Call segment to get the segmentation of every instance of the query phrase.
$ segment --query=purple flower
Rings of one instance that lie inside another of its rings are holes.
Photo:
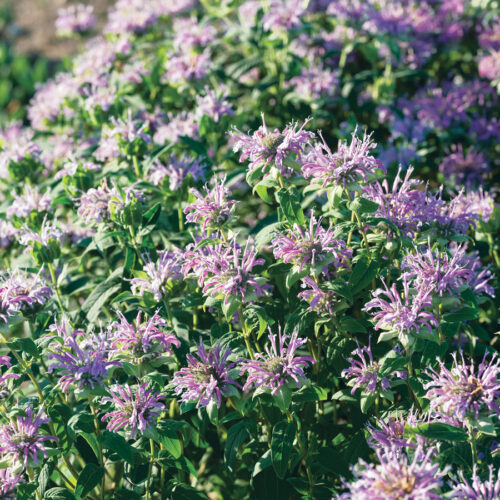
[[[38,305],[43,306],[52,295],[53,291],[40,276],[40,274],[29,273],[18,269],[0,277],[0,318],[7,322],[9,317],[19,313],[30,314]]]
[[[298,297],[309,303],[309,307],[308,310],[315,311],[322,316],[334,316],[333,306],[337,303],[337,298],[335,294],[332,290],[322,289],[311,277],[307,276],[302,279],[302,287],[304,290],[298,294]]]
[[[19,416],[14,420],[12,419],[8,424],[0,426],[0,452],[6,455],[10,455],[23,464],[24,467],[36,465],[40,460],[42,455],[47,459],[47,452],[42,442],[49,440],[57,440],[57,438],[52,436],[45,436],[41,434],[40,427],[50,420],[42,416],[43,411],[41,408],[35,416],[32,406],[26,409],[26,416]]]
[[[491,80],[496,82],[500,81],[500,50],[492,50],[481,58],[478,64],[478,71],[480,76],[486,79]]]
[[[377,146],[371,139],[371,135],[364,134],[361,140],[357,137],[357,127],[352,134],[351,144],[339,140],[337,150],[334,154],[325,141],[321,134],[319,134],[322,142],[315,145],[307,155],[302,166],[303,174],[306,179],[312,177],[315,182],[321,183],[322,187],[333,184],[340,184],[345,188],[350,182],[368,181],[368,176],[374,174],[377,169],[385,170],[381,162],[371,155],[371,150]]]
[[[71,385],[77,386],[81,391],[94,389],[100,386],[107,377],[109,369],[113,366],[121,366],[120,362],[109,360],[109,354],[111,350],[111,343],[107,337],[107,333],[101,331],[100,335],[93,332],[87,333],[80,330],[68,332],[64,320],[61,325],[53,325],[51,329],[56,335],[51,337],[52,352],[48,358],[56,362],[49,366],[49,372],[56,371],[62,375],[59,381],[62,391],[66,392]]]
[[[19,243],[24,246],[26,246],[29,250],[33,249],[34,245],[44,247],[47,249],[52,249],[53,247],[57,247],[64,235],[63,231],[56,227],[55,222],[47,222],[47,219],[45,218],[39,231],[37,233],[28,227],[24,227],[19,237]]]
[[[220,296],[224,298],[224,302],[226,305],[230,297],[241,296],[242,302],[249,302],[267,293],[270,286],[264,283],[265,278],[256,276],[252,273],[253,268],[264,263],[264,259],[256,259],[257,252],[254,248],[253,240],[248,239],[242,254],[242,249],[237,245],[235,241],[232,244],[232,252],[228,254],[224,253],[217,256],[212,255],[211,259],[205,259],[203,263],[204,267],[201,276],[203,288],[203,293],[207,293],[213,297]]]
[[[297,385],[298,389],[306,379],[304,369],[316,362],[313,358],[306,356],[296,356],[296,351],[301,347],[307,343],[307,339],[297,337],[297,333],[295,330],[291,336],[282,334],[280,329],[278,333],[278,338],[269,330],[269,338],[271,346],[267,345],[265,349],[265,354],[256,353],[256,360],[246,360],[241,366],[241,374],[247,372],[247,379],[243,388],[245,391],[254,386],[257,388],[269,389],[274,396],[282,386],[293,380]]]
[[[477,464],[474,464],[472,477],[470,482],[466,479],[462,470],[458,470],[458,477],[453,480],[452,489],[450,498],[458,500],[494,500],[500,497],[500,474],[495,470],[493,465],[489,465],[489,475],[487,479],[482,480],[478,474],[477,468]]]
[[[233,362],[226,362],[231,353],[229,348],[223,350],[220,344],[206,351],[206,349],[201,341],[197,349],[198,358],[190,354],[186,356],[188,362],[188,366],[175,373],[172,383],[175,387],[175,394],[180,395],[182,393],[181,402],[197,401],[197,408],[207,406],[211,401],[215,401],[218,407],[221,407],[222,396],[231,395],[233,386],[240,388],[242,387],[235,381],[231,371],[237,364]]]
[[[368,392],[375,393],[379,387],[383,390],[389,389],[390,383],[386,377],[379,379],[378,373],[380,370],[380,366],[373,358],[371,350],[371,336],[368,347],[363,346],[361,347],[357,341],[357,349],[353,350],[351,355],[355,355],[360,359],[348,358],[350,367],[342,371],[341,376],[350,379],[349,384],[353,386],[351,393],[353,395],[358,388],[362,388],[364,392]]]
[[[184,180],[190,175],[195,182],[204,178],[204,166],[202,160],[190,158],[184,154],[178,158],[173,154],[165,165],[156,160],[152,164],[148,173],[148,180],[156,186],[162,184],[165,179],[168,179],[170,192],[176,192],[182,185]]]
[[[372,300],[365,304],[363,310],[371,313],[375,321],[375,329],[391,330],[397,332],[401,340],[407,333],[417,333],[421,327],[426,327],[431,334],[433,327],[437,327],[438,323],[435,317],[426,308],[431,306],[431,302],[430,293],[422,286],[422,291],[412,294],[409,289],[407,278],[402,277],[403,287],[403,300],[395,282],[389,289],[382,277],[384,288],[380,288],[372,292]]]
[[[353,468],[354,481],[349,484],[343,484],[350,491],[338,497],[339,499],[346,500],[354,499],[359,500],[426,500],[430,499],[439,500],[443,497],[438,493],[443,483],[443,476],[447,473],[448,467],[440,471],[439,464],[433,464],[431,460],[435,450],[431,449],[424,453],[415,453],[412,461],[405,455],[396,457],[381,450],[377,451],[377,456],[380,463],[376,465],[367,463],[361,459]]]
[[[479,189],[467,192],[464,197],[461,193],[453,200],[457,200],[455,203],[456,212],[461,212],[465,214],[471,214],[481,221],[488,222],[493,212],[495,205],[493,194],[492,192],[484,191],[481,186]]]
[[[420,186],[423,182],[410,178],[414,171],[413,167],[409,167],[403,179],[401,177],[401,168],[399,168],[397,175],[391,188],[386,179],[381,183],[377,182],[368,184],[363,186],[363,196],[379,205],[379,207],[375,213],[376,216],[385,218],[398,227],[403,234],[413,237],[415,233],[428,218],[426,211],[426,193],[414,188]]]
[[[171,252],[166,250],[158,253],[158,258],[155,263],[148,256],[144,257],[147,261],[142,272],[135,272],[138,276],[130,280],[132,293],[143,297],[146,292],[152,294],[155,300],[159,301],[170,292],[173,286],[178,280],[182,278],[181,269],[181,259],[182,255],[179,250]]]
[[[316,100],[322,97],[330,97],[334,95],[338,88],[338,73],[324,68],[322,63],[316,64],[311,62],[308,69],[303,67],[300,75],[291,79],[287,85],[293,89],[294,93],[303,98],[311,100]]]
[[[299,266],[301,271],[305,264],[313,266],[324,264],[323,272],[328,276],[328,266],[333,263],[335,269],[342,267],[349,268],[348,259],[352,258],[352,250],[348,249],[344,241],[335,239],[335,234],[331,226],[325,230],[321,225],[322,218],[318,220],[311,216],[309,224],[309,228],[304,231],[298,224],[294,224],[293,228],[285,234],[278,233],[272,241],[273,252],[276,259],[281,259],[286,263],[292,263]]]
[[[236,201],[226,199],[230,192],[225,186],[226,177],[219,181],[215,180],[214,187],[210,190],[205,187],[205,196],[195,189],[191,189],[190,193],[194,195],[197,199],[183,210],[187,215],[186,220],[193,223],[202,224],[202,229],[204,232],[207,228],[216,229],[222,227],[231,217],[231,210]]]
[[[101,420],[104,421],[109,419],[107,426],[108,431],[115,432],[123,428],[130,433],[130,438],[134,440],[137,430],[142,434],[150,428],[157,420],[162,412],[165,408],[164,404],[158,401],[164,397],[160,394],[147,389],[148,383],[140,385],[134,390],[129,386],[122,387],[117,385],[111,387],[111,397],[106,397],[102,399],[102,403],[111,402],[115,406],[116,410],[105,414]]]
[[[93,28],[96,22],[96,18],[93,14],[93,6],[81,4],[77,4],[75,5],[71,5],[66,8],[58,9],[58,18],[56,19],[55,26],[59,36],[70,36],[75,33],[85,32]]]
[[[458,292],[460,285],[465,284],[472,276],[472,271],[464,267],[463,258],[465,251],[465,246],[458,246],[451,257],[447,252],[440,252],[431,248],[430,243],[423,249],[416,249],[414,253],[408,253],[402,258],[401,269],[404,271],[401,278],[414,284],[419,292],[434,293],[440,295]]]
[[[15,500],[17,497],[17,491],[18,485],[24,482],[23,476],[14,472],[13,468],[4,468],[0,470],[0,499],[5,500]]]
[[[226,100],[227,92],[225,88],[221,86],[218,91],[212,90],[205,86],[205,96],[197,95],[196,100],[196,115],[200,120],[205,115],[211,118],[215,123],[219,122],[224,115],[232,116],[234,112],[230,103]]]
[[[205,47],[211,43],[215,38],[217,34],[216,28],[210,23],[204,23],[200,22],[193,16],[189,17],[176,17],[173,21],[173,29],[175,33],[173,44],[176,51],[185,50],[194,47]]]
[[[16,379],[20,377],[19,375],[12,373],[7,373],[2,375],[1,370],[0,372],[0,399],[1,399],[6,396],[1,395],[4,391],[3,390],[3,386],[6,381],[10,379]],[[10,358],[7,356],[0,356],[0,368],[2,364],[3,365],[7,367],[7,370],[10,366]]]
[[[304,3],[300,0],[272,0],[269,5],[269,9],[262,18],[262,23],[264,30],[287,30],[301,24],[301,17],[305,15],[305,10]]]
[[[138,313],[134,324],[129,323],[125,317],[121,312],[117,311],[120,322],[116,321],[111,324],[113,340],[112,347],[124,353],[131,353],[135,358],[139,358],[143,355],[158,351],[172,353],[172,345],[180,348],[180,342],[172,333],[168,333],[164,331],[167,324],[156,312],[148,321],[141,322],[141,312]]]
[[[154,142],[157,144],[163,144],[167,142],[175,143],[179,141],[180,137],[185,136],[192,138],[197,138],[199,135],[199,121],[193,112],[183,111],[174,115],[171,113],[167,113],[167,123],[163,123],[157,124],[157,129],[153,137]]]
[[[430,367],[426,372],[431,380],[423,386],[427,391],[426,397],[430,402],[431,409],[442,415],[455,418],[464,423],[467,417],[471,415],[478,419],[479,413],[485,407],[491,413],[500,414],[500,410],[497,403],[500,393],[500,382],[498,378],[500,371],[500,360],[495,353],[489,362],[486,362],[487,352],[476,370],[473,360],[468,366],[465,362],[462,351],[459,359],[457,361],[457,354],[453,353],[453,364],[451,370],[446,367],[442,360],[438,359],[439,372]]]
[[[32,212],[52,212],[52,195],[49,187],[42,195],[37,188],[33,188],[28,185],[26,185],[24,189],[24,195],[13,194],[13,200],[7,209],[6,214],[9,219],[13,218],[15,216],[21,218],[27,217]]]
[[[287,157],[292,159],[296,156],[299,162],[306,146],[314,136],[314,133],[303,130],[305,126],[310,120],[306,120],[297,131],[297,123],[290,123],[281,133],[277,128],[272,131],[268,130],[264,119],[264,115],[262,114],[263,125],[250,136],[240,131],[234,127],[234,131],[230,133],[236,141],[233,147],[234,152],[241,151],[240,161],[244,161],[248,158],[251,162],[249,166],[250,170],[260,167],[268,174],[268,170],[274,165],[279,169],[282,175],[285,175],[293,172],[286,164]]]
[[[475,185],[483,181],[489,172],[489,167],[483,155],[471,148],[466,152],[463,151],[462,145],[453,145],[447,155],[439,166],[439,170],[445,179],[455,185]]]
[[[419,446],[422,450],[426,444],[427,439],[417,434],[415,442],[411,437],[405,437],[405,426],[415,427],[423,423],[417,416],[412,408],[406,416],[400,415],[395,417],[389,416],[384,419],[380,418],[375,418],[376,426],[369,423],[366,427],[370,434],[367,440],[368,444],[375,450],[382,449],[384,453],[393,454],[399,459],[406,448],[418,449]]]
[[[191,50],[182,51],[168,59],[166,63],[166,72],[163,77],[164,83],[180,83],[192,80],[198,80],[207,75],[207,69],[213,65],[210,51],[207,47],[203,52],[199,53],[192,52]]]
[[[15,241],[17,241],[17,238],[20,232],[13,224],[7,221],[0,220],[0,248],[6,249],[8,247]]]

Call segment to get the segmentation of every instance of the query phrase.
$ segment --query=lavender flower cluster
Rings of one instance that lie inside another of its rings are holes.
[[[498,8],[492,2],[387,0],[289,0],[222,2],[119,0],[110,8],[102,33],[89,39],[63,72],[39,86],[27,110],[28,122],[0,126],[0,403],[0,499],[87,498],[93,500],[191,498],[491,499],[500,497],[500,361],[498,348],[500,215],[498,204],[499,75]],[[59,10],[57,33],[85,39],[96,25],[92,8],[78,4]]]

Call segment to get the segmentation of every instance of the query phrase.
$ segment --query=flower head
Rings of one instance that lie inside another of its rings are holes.
[[[340,499],[375,500],[426,500],[430,499],[439,500],[443,497],[438,492],[443,483],[443,477],[448,469],[440,470],[438,464],[433,464],[431,460],[434,450],[430,449],[427,453],[415,453],[412,461],[405,455],[397,457],[379,450],[377,454],[379,465],[369,464],[361,460],[353,468],[354,481],[345,485],[350,491],[339,497]]]
[[[321,288],[311,277],[307,276],[302,279],[302,286],[303,290],[297,296],[310,304],[308,310],[315,311],[322,316],[334,315],[333,307],[337,301],[337,297],[332,290]]]
[[[489,475],[486,479],[482,480],[478,473],[476,463],[473,466],[473,473],[470,482],[466,479],[462,470],[458,470],[458,477],[454,479],[452,486],[452,490],[450,498],[458,500],[494,500],[500,497],[500,474],[495,470],[493,465],[489,465]]]
[[[12,468],[4,468],[0,470],[0,500],[15,500],[17,497],[17,491],[18,485],[24,482],[22,475],[15,473]]]
[[[433,314],[426,309],[431,306],[431,300],[428,292],[422,291],[415,294],[411,293],[409,288],[407,279],[402,276],[403,288],[403,299],[395,283],[389,288],[382,278],[384,288],[380,288],[372,292],[372,300],[365,304],[364,310],[371,313],[376,321],[375,328],[396,331],[400,338],[409,332],[416,333],[424,325],[431,334],[432,326],[437,327],[437,321]]]
[[[215,401],[220,408],[222,400],[222,396],[230,394],[232,387],[241,387],[234,379],[231,370],[236,366],[236,362],[228,362],[228,358],[231,353],[230,349],[223,349],[220,344],[213,348],[206,350],[202,342],[197,348],[197,358],[189,353],[186,357],[188,362],[188,366],[175,373],[173,383],[177,395],[182,394],[181,401],[185,402],[192,401],[197,401],[197,407],[203,407],[208,405],[211,401]]]
[[[146,255],[147,261],[140,276],[131,279],[131,290],[134,295],[144,296],[145,293],[150,293],[154,296],[155,300],[159,301],[168,293],[175,282],[182,278],[180,261],[182,254],[178,251],[171,252],[166,250],[158,253],[158,258],[155,263]]]
[[[361,347],[358,342],[357,348],[351,353],[360,359],[350,358],[347,359],[351,366],[343,370],[341,376],[352,380],[348,381],[352,387],[351,394],[354,394],[357,389],[361,388],[366,392],[375,393],[379,387],[385,390],[389,389],[390,383],[386,377],[380,378],[378,374],[380,367],[378,363],[374,361],[371,349],[371,336],[370,338],[369,345]]]
[[[277,336],[270,331],[269,334],[270,345],[266,346],[265,350],[265,354],[257,353],[255,360],[247,360],[241,366],[241,374],[247,372],[247,379],[243,388],[245,391],[253,386],[260,388],[270,389],[272,394],[276,394],[280,387],[293,380],[299,387],[307,379],[303,370],[316,361],[312,358],[307,356],[297,356],[296,351],[306,343],[308,339],[296,337],[298,332],[294,331],[291,336],[282,334],[280,329]]]
[[[454,185],[464,185],[470,186],[480,183],[489,172],[489,167],[482,153],[470,149],[466,152],[463,151],[462,145],[454,145],[442,162],[439,166],[439,170],[443,177]]]
[[[148,321],[141,322],[141,312],[138,313],[134,323],[129,323],[125,317],[121,312],[117,311],[120,322],[116,321],[111,324],[111,329],[113,338],[112,347],[124,353],[130,353],[136,358],[155,351],[172,353],[172,346],[179,347],[181,342],[172,334],[165,331],[167,324],[156,312]]]
[[[216,180],[212,189],[205,188],[206,193],[204,195],[194,188],[189,191],[198,199],[186,207],[183,212],[187,214],[186,221],[201,224],[204,232],[208,228],[220,228],[232,217],[231,210],[236,201],[226,199],[230,192],[225,186],[225,177],[219,182]]]
[[[32,312],[38,306],[43,306],[52,295],[53,291],[41,277],[40,274],[35,274],[17,269],[0,277],[0,318],[7,322],[9,317],[21,312],[25,314]]]
[[[106,397],[101,400],[103,403],[112,402],[116,410],[105,414],[102,418],[102,421],[108,420],[107,429],[112,432],[116,432],[120,429],[125,428],[130,434],[130,438],[134,439],[137,431],[144,433],[152,424],[156,422],[162,412],[165,408],[164,404],[158,401],[164,397],[160,394],[147,389],[147,383],[137,386],[135,390],[128,386],[123,387],[116,385],[111,388],[111,397]]]
[[[156,159],[152,164],[148,173],[148,180],[153,184],[157,186],[161,184],[166,179],[168,179],[169,187],[170,191],[174,192],[179,189],[186,178],[191,175],[194,181],[204,179],[204,166],[202,160],[190,158],[183,154],[181,157],[171,156],[166,164],[161,163]]]
[[[113,366],[120,366],[121,362],[109,360],[111,345],[106,331],[99,334],[94,332],[86,333],[80,330],[68,332],[64,321],[59,325],[53,325],[52,330],[58,336],[52,336],[52,352],[48,358],[56,362],[49,366],[49,372],[55,371],[62,375],[59,381],[62,391],[66,392],[71,385],[75,386],[81,390],[89,390],[99,387],[107,377],[109,369]]]
[[[235,128],[231,135],[235,137],[236,141],[233,148],[234,152],[241,151],[240,161],[244,161],[248,158],[251,162],[249,166],[251,171],[260,166],[268,172],[273,163],[280,171],[282,175],[288,174],[290,169],[286,166],[285,161],[289,155],[297,156],[299,162],[306,146],[314,136],[313,132],[308,132],[304,130],[305,125],[311,120],[306,120],[301,127],[297,130],[297,123],[291,123],[281,133],[278,128],[270,131],[265,124],[264,115],[262,115],[263,125],[256,131],[251,136],[244,133]]]
[[[324,229],[321,224],[321,218],[317,220],[314,216],[311,216],[308,230],[304,230],[297,224],[285,234],[277,234],[272,243],[274,256],[278,259],[282,259],[285,263],[292,263],[299,266],[301,271],[305,264],[314,266],[323,262],[325,263],[323,271],[328,276],[328,267],[331,263],[335,269],[342,267],[348,268],[348,260],[352,255],[352,250],[347,247],[344,241],[336,239],[331,226],[327,229]]]
[[[371,140],[371,135],[364,134],[362,140],[357,137],[357,127],[352,135],[350,144],[339,140],[337,150],[334,154],[320,134],[322,142],[315,145],[308,154],[302,166],[304,177],[307,178],[313,177],[314,181],[321,183],[323,187],[333,184],[340,184],[345,188],[349,183],[363,180],[367,182],[369,174],[374,174],[377,169],[385,170],[381,162],[371,155],[371,150],[375,148],[376,144]]]
[[[75,33],[84,32],[93,28],[96,22],[96,19],[93,13],[93,5],[76,4],[58,10],[58,18],[56,19],[55,26],[59,36],[70,36]]]
[[[43,455],[46,459],[47,455],[43,442],[49,440],[57,440],[57,438],[52,436],[45,436],[41,434],[40,427],[50,420],[43,416],[43,410],[41,409],[35,414],[32,407],[26,408],[26,416],[19,416],[11,420],[8,424],[0,426],[0,452],[4,454],[12,456],[26,467],[28,464],[36,465]]]
[[[500,371],[500,360],[496,353],[488,363],[486,360],[487,352],[476,370],[474,362],[466,365],[462,351],[459,359],[457,353],[453,353],[453,363],[451,370],[447,368],[442,360],[438,359],[439,372],[433,368],[429,368],[426,373],[432,379],[423,386],[428,391],[426,396],[430,401],[430,407],[439,414],[450,417],[454,417],[463,422],[470,414],[477,419],[481,410],[487,408],[490,413],[500,414],[500,410],[498,406],[498,399],[500,395],[500,382],[498,378]]]

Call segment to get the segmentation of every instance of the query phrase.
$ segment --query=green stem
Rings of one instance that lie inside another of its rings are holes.
[[[243,335],[246,347],[249,354],[251,360],[255,359],[252,347],[251,348],[250,337],[251,332],[246,329],[246,325],[244,320],[243,311],[243,307],[240,307],[239,312],[240,317],[240,321],[242,326]]]
[[[302,440],[298,429],[296,425],[296,439],[299,446],[308,479],[311,494],[314,486],[314,480],[311,469],[307,463],[308,452]],[[287,410],[287,416],[289,422],[293,421],[293,417],[289,410]]]
[[[97,416],[97,412],[93,404],[92,398],[90,395],[88,399],[90,408],[92,414],[94,418],[94,424],[96,435],[98,439],[99,443],[98,451],[99,453],[99,462],[101,466],[105,469],[104,464],[104,459],[102,443],[99,440],[100,434],[101,436],[99,422]],[[103,474],[101,482],[100,495],[101,500],[104,500],[105,496],[105,474]]]
[[[184,231],[184,217],[183,213],[182,208],[179,201],[179,205],[177,209],[178,213],[178,217],[179,229],[180,232]]]
[[[60,309],[63,314],[65,313],[64,306],[63,306],[57,281],[54,268],[52,264],[53,263],[47,263],[47,264],[51,278],[51,279],[53,283],[56,294],[57,301]]]
[[[141,174],[137,156],[134,155],[132,158],[133,162],[134,170],[137,177],[137,178],[141,178]]]
[[[469,433],[469,440],[471,448],[473,463],[473,465],[477,465],[478,463],[477,445],[476,440],[472,426],[468,423],[467,422],[467,426]]]
[[[151,499],[151,482],[152,474],[154,459],[154,455],[155,451],[154,442],[151,438],[150,440],[150,451],[151,455],[149,464],[147,480],[146,493],[146,499],[149,500]]]

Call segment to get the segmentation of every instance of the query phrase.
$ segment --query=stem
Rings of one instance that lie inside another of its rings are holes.
[[[474,434],[474,431],[472,427],[469,423],[467,423],[467,427],[469,432],[469,438],[471,449],[473,461],[473,465],[478,463],[478,459],[477,448],[476,438]]]
[[[314,479],[310,468],[307,464],[307,460],[308,452],[303,443],[297,426],[296,427],[296,439],[300,449],[304,463],[305,468],[309,483],[310,489],[311,494],[314,486]],[[289,410],[287,410],[287,416],[289,422],[293,421],[293,417]]]
[[[94,424],[96,435],[98,439],[99,444],[99,462],[104,470],[104,460],[102,443],[99,440],[100,435],[101,435],[100,431],[99,422],[97,417],[97,413],[92,401],[92,396],[91,398],[90,394],[88,399],[91,412],[94,418]],[[104,473],[101,482],[100,500],[104,500],[105,496],[105,475]]]
[[[240,307],[239,312],[242,328],[245,344],[251,360],[255,360],[254,355],[250,342],[250,336],[251,332],[246,329],[246,325],[244,320],[243,311],[243,307]]]
[[[179,204],[177,211],[178,211],[179,232],[180,231],[184,231],[184,224],[182,208],[180,205],[180,201]]]
[[[57,281],[55,274],[55,271],[53,266],[52,263],[47,263],[47,265],[54,287],[56,294],[57,301],[60,309],[63,315],[65,311],[63,306]]]
[[[32,468],[31,467],[27,467],[27,473],[31,483],[34,483],[34,472]],[[37,488],[35,491],[37,499],[40,500],[41,500],[42,497],[41,497],[40,493]]]
[[[138,161],[137,156],[134,155],[132,158],[133,162],[134,169],[135,173],[138,178],[141,178],[141,174],[139,165]]]
[[[149,500],[151,499],[151,480],[153,467],[154,459],[154,454],[155,450],[154,446],[154,442],[151,438],[150,441],[150,450],[151,456],[149,464],[147,480],[146,493],[146,499]]]
[[[494,248],[494,241],[492,236],[489,232],[487,236],[490,249],[490,256],[492,256],[493,257],[496,264],[496,266],[500,268],[500,258],[497,251]]]

